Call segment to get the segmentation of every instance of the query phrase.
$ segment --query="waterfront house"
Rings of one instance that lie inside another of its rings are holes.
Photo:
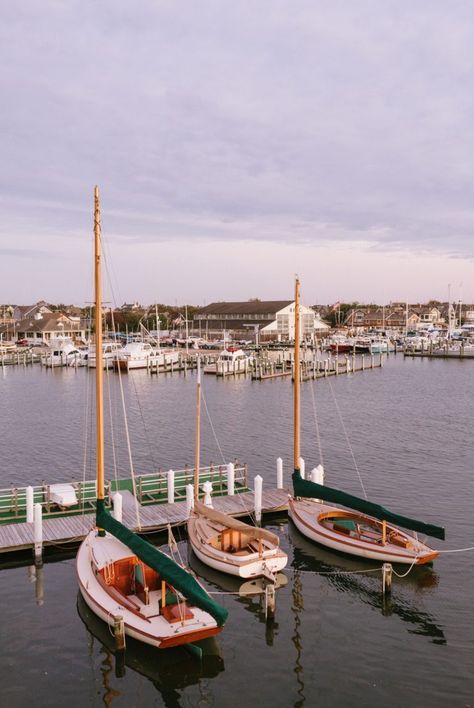
[[[58,338],[69,337],[76,342],[86,342],[86,333],[85,328],[79,317],[72,317],[60,312],[42,314],[38,311],[35,316],[26,318],[19,321],[16,325],[15,340],[28,340],[28,342],[40,341],[46,343]]]

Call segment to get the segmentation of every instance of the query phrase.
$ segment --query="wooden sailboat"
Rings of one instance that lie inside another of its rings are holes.
[[[343,553],[384,562],[407,564],[422,564],[430,562],[440,554],[403,530],[399,526],[443,539],[445,529],[393,513],[379,505],[311,481],[302,479],[300,468],[300,350],[299,281],[297,277],[295,285],[295,340],[294,373],[294,470],[293,477],[294,495],[289,501],[289,516],[302,534],[321,545]],[[345,510],[324,502],[334,502],[352,509]]]
[[[115,618],[123,618],[125,633],[140,641],[161,648],[171,647],[194,642],[216,634],[221,630],[227,616],[227,611],[215,603],[201,585],[187,572],[169,557],[135,534],[111,516],[105,507],[104,494],[104,425],[103,400],[101,262],[99,190],[96,186],[94,196],[95,280],[96,372],[97,502],[96,527],[89,532],[79,549],[77,556],[77,571],[80,591],[86,603],[93,612],[110,626],[114,626]]]
[[[276,574],[287,565],[287,554],[279,548],[279,540],[277,535],[265,529],[256,527],[242,522],[203,504],[199,500],[200,431],[200,406],[201,388],[199,358],[198,361],[196,408],[196,434],[194,488],[194,508],[188,521],[188,535],[191,546],[196,556],[205,564],[219,571],[243,578],[253,578],[264,576],[274,583]]]

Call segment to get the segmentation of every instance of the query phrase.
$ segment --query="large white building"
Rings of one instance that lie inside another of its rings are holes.
[[[232,335],[234,339],[243,338],[254,338],[257,331],[261,341],[268,339],[280,341],[293,340],[295,331],[295,301],[269,301],[251,300],[246,302],[224,302],[212,303],[198,311],[194,317],[194,331],[198,328],[201,336],[221,336],[224,330]],[[321,321],[312,308],[300,304],[302,338],[311,339],[315,333],[320,334],[329,329],[329,325]]]

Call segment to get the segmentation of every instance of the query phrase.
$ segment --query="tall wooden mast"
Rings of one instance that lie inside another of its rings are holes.
[[[200,457],[200,422],[201,400],[201,379],[200,358],[198,354],[197,359],[197,378],[196,401],[196,430],[195,453],[194,485],[194,499],[199,501],[199,479]]]
[[[294,469],[299,471],[300,463],[300,373],[300,285],[298,277],[296,275],[295,284],[295,329],[294,352]]]
[[[104,417],[103,394],[103,361],[102,338],[102,303],[101,280],[101,235],[99,189],[96,185],[94,191],[94,231],[95,253],[94,263],[95,267],[95,337],[96,359],[96,460],[97,495],[98,500],[104,500]]]

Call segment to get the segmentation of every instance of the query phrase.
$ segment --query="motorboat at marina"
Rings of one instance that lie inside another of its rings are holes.
[[[107,369],[113,367],[113,361],[123,349],[122,344],[118,342],[104,342],[102,346],[102,354],[103,366]],[[89,368],[96,368],[96,354],[95,345],[91,345],[87,353],[87,364]]]
[[[170,364],[178,363],[179,359],[179,353],[175,351],[163,351],[153,346],[148,342],[138,341],[140,342],[129,342],[119,351],[113,359],[114,368],[126,371],[143,368],[156,367],[160,368]]]
[[[222,375],[236,373],[247,373],[253,362],[253,356],[246,354],[243,349],[236,347],[230,346],[220,352],[215,362],[204,367],[204,373],[211,374]]]
[[[82,366],[86,363],[85,351],[77,348],[69,338],[51,341],[50,350],[45,356],[42,363],[47,367]]]

